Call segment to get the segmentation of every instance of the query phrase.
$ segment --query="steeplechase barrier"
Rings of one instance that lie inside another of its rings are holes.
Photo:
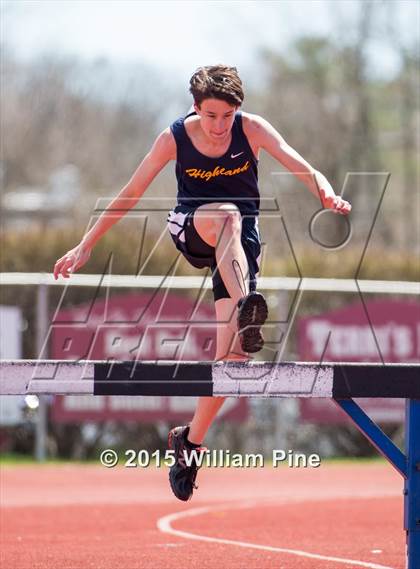
[[[36,360],[2,360],[0,364],[0,395],[35,394],[75,394],[148,396],[155,395],[209,396],[220,397],[306,397],[331,398],[348,416],[358,428],[404,478],[404,527],[407,538],[407,569],[420,569],[420,364],[377,364],[285,362],[281,363],[232,361],[211,362],[147,361],[80,361]],[[406,398],[405,442],[405,454],[400,450],[370,418],[353,398],[371,398]]]

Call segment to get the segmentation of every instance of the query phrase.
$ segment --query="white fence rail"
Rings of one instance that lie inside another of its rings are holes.
[[[164,288],[183,289],[211,288],[211,279],[193,276],[146,276],[86,274],[75,274],[67,279],[61,277],[56,281],[51,273],[26,273],[15,272],[11,273],[0,273],[0,285],[11,285],[15,286],[24,285],[73,286],[97,287],[101,283],[104,287],[129,288]],[[259,277],[257,287],[263,290],[294,291],[298,289],[309,291],[345,292],[356,293],[360,290],[364,293],[372,293],[420,295],[420,282],[404,281],[310,278],[282,277]]]

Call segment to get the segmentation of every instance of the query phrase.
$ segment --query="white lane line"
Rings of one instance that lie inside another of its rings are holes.
[[[223,509],[238,509],[247,508],[258,505],[260,503],[247,501],[232,505],[223,505],[195,508],[190,509],[186,511],[170,514],[162,517],[157,520],[157,527],[161,532],[188,539],[217,543],[273,552],[284,553],[314,559],[339,563],[372,569],[395,569],[395,568],[374,563],[322,555],[298,550],[277,547],[246,542],[206,536],[174,529],[171,524],[181,519],[196,516]]]

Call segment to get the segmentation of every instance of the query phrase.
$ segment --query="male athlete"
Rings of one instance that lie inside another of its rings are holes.
[[[212,271],[213,290],[217,323],[217,342],[215,360],[248,360],[248,354],[261,350],[264,340],[260,330],[267,317],[267,307],[264,297],[256,291],[256,277],[259,271],[260,239],[258,227],[259,197],[257,172],[259,153],[262,148],[299,178],[324,206],[341,214],[349,214],[351,205],[337,195],[325,177],[302,158],[266,120],[256,115],[239,111],[244,98],[242,83],[235,68],[222,65],[200,67],[190,79],[190,91],[194,100],[194,112],[177,120],[160,134],[130,180],[77,246],[57,261],[54,268],[55,280],[60,275],[67,278],[86,263],[96,242],[131,208],[135,206],[154,178],[170,160],[176,161],[176,174],[178,185],[177,206],[168,213],[168,228],[175,245],[192,265],[199,268],[210,267]],[[169,435],[169,446],[173,449],[176,461],[169,474],[170,484],[177,498],[186,501],[192,497],[198,469],[196,461],[184,460],[205,450],[201,445],[207,432],[223,402],[223,398],[201,397],[190,425],[172,429]]]

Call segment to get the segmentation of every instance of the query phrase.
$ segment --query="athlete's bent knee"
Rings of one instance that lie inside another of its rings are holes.
[[[241,228],[241,222],[242,218],[239,209],[233,204],[224,204],[215,212],[214,223],[218,229],[228,228],[232,230],[237,230]]]

